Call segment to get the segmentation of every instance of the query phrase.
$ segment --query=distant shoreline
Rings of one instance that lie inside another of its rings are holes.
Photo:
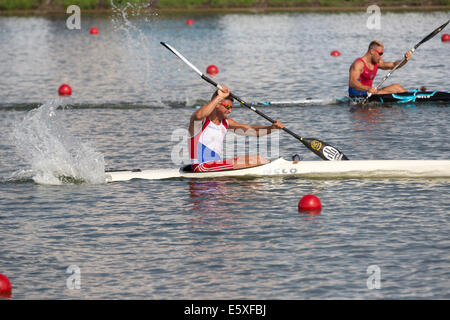
[[[199,13],[264,13],[287,12],[342,12],[355,12],[366,11],[368,6],[317,6],[277,7],[245,8],[164,8],[160,9],[158,8],[142,9],[141,12],[168,14],[179,14],[188,13],[192,14]],[[409,5],[393,6],[386,6],[380,5],[380,10],[387,12],[405,12],[410,11],[415,12],[422,11],[450,11],[450,5],[443,5],[413,6]],[[0,10],[0,16],[29,15],[46,15],[67,14],[66,9],[56,8],[54,9],[40,9],[18,10]],[[98,9],[81,9],[82,13],[95,14],[105,14],[110,13],[114,10],[111,8],[102,8]]]

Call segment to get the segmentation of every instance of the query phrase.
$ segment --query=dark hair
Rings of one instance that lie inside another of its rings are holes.
[[[220,90],[216,90],[212,96],[211,99],[212,100],[216,97],[218,96],[218,91]],[[230,96],[229,96],[224,99],[229,100],[233,102],[234,102],[234,99]]]

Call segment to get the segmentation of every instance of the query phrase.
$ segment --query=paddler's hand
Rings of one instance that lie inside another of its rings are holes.
[[[272,124],[271,129],[280,129],[284,128],[284,124],[277,120],[276,119],[275,123]]]
[[[222,84],[221,89],[218,90],[218,96],[222,99],[224,99],[228,97],[230,93],[230,92],[229,88],[223,85]]]
[[[405,57],[406,61],[409,61],[411,57],[412,53],[410,49],[409,51],[405,53]]]
[[[367,92],[372,94],[376,94],[378,90],[377,91],[376,87],[371,87]]]

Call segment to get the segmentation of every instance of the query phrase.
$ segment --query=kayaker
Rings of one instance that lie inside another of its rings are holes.
[[[223,153],[223,143],[227,130],[234,130],[235,133],[245,135],[260,136],[272,133],[273,130],[277,130],[285,127],[281,122],[277,121],[272,125],[266,126],[251,125],[239,123],[227,117],[232,111],[233,98],[229,96],[230,92],[228,87],[222,86],[222,90],[217,90],[213,95],[209,102],[193,113],[190,119],[188,145],[191,162],[192,171],[196,172],[211,171],[221,171],[246,168],[268,163],[268,160],[259,155],[252,155],[238,156],[227,160],[222,159]]]
[[[351,66],[349,72],[349,88],[348,90],[349,96],[366,96],[368,91],[373,94],[388,94],[404,92],[407,90],[402,85],[398,84],[394,84],[378,89],[373,86],[373,81],[376,75],[378,68],[385,70],[390,70],[403,61],[399,60],[394,62],[387,62],[382,60],[382,56],[384,53],[384,46],[380,41],[374,40],[369,45],[368,50],[364,56],[355,60]],[[405,58],[407,61],[411,58],[412,51],[405,52]]]

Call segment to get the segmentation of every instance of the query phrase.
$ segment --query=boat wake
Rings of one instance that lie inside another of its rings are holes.
[[[33,174],[32,170],[19,170],[5,177],[0,177],[0,184],[14,184],[27,183],[34,182],[33,178]]]
[[[315,98],[309,97],[307,98],[298,99],[292,100],[278,100],[263,102],[254,103],[254,105],[261,106],[270,106],[291,107],[320,105],[348,104],[349,100],[345,97],[339,97],[319,98]]]
[[[28,168],[14,173],[1,182],[25,182],[31,179],[35,182],[41,184],[51,184],[55,185],[87,183],[94,184],[105,183],[105,164],[103,155],[95,150],[88,142],[84,142],[77,138],[64,127],[64,121],[62,115],[65,106],[60,98],[45,104],[27,113],[23,120],[15,124],[11,133],[11,137],[19,155],[25,160]]]

